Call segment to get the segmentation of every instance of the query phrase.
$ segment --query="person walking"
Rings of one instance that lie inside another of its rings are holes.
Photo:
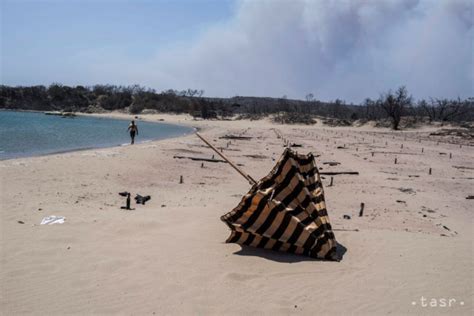
[[[134,143],[135,135],[138,135],[138,129],[137,125],[136,125],[134,120],[132,120],[128,128],[129,133],[130,131],[131,142],[132,146]]]

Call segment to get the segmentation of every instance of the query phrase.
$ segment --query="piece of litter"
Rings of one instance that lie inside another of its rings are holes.
[[[16,221],[20,224],[26,224],[22,221],[20,220]]]
[[[43,225],[61,224],[63,224],[65,221],[65,217],[61,216],[57,216],[51,215],[53,216],[48,216],[43,218],[40,224]]]

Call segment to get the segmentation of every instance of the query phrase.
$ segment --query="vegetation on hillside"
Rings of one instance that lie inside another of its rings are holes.
[[[313,124],[315,116],[323,117],[333,124],[360,121],[389,121],[393,129],[399,129],[403,117],[411,117],[411,123],[426,120],[430,122],[474,122],[474,99],[434,99],[414,101],[405,87],[400,87],[394,92],[388,91],[375,100],[367,99],[361,104],[357,105],[337,99],[330,102],[317,101],[312,93],[308,94],[304,100],[290,100],[285,96],[280,98],[235,96],[231,98],[212,98],[204,97],[204,90],[187,89],[182,91],[168,90],[160,92],[137,85],[130,86],[98,85],[89,87],[81,86],[72,87],[59,84],[53,84],[48,87],[42,86],[22,87],[0,86],[0,108],[44,111],[93,112],[121,110],[134,114],[141,113],[144,109],[172,113],[186,113],[206,119],[229,117],[236,114],[240,117],[259,117],[272,114],[275,122]]]

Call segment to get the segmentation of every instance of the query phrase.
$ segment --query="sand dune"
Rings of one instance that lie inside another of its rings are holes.
[[[473,201],[465,198],[473,194],[474,166],[474,151],[467,141],[447,136],[428,136],[433,128],[396,132],[366,127],[283,126],[264,121],[192,121],[188,116],[150,115],[146,119],[188,124],[200,128],[203,134],[254,178],[261,178],[268,173],[283,151],[283,138],[302,145],[294,150],[316,153],[321,171],[359,171],[359,175],[335,175],[331,187],[329,175],[323,180],[329,214],[338,242],[347,249],[342,262],[315,261],[310,258],[223,243],[230,233],[219,217],[236,206],[251,186],[228,164],[203,162],[172,158],[176,155],[211,158],[214,153],[193,135],[137,145],[1,161],[0,312],[5,315],[18,314],[211,314],[372,314],[419,315],[444,314],[469,315],[473,307]],[[133,205],[134,211],[120,210],[126,199],[118,195],[122,190],[153,197],[146,205]],[[39,225],[42,218],[49,215],[66,216],[66,223],[59,225]],[[249,136],[251,140],[232,140],[218,138],[227,134]],[[454,299],[449,307],[441,307],[441,299]],[[361,201],[365,204],[364,217],[358,216]],[[333,166],[322,162],[340,162]],[[422,297],[429,305],[422,307]],[[182,174],[185,183],[178,183]]]

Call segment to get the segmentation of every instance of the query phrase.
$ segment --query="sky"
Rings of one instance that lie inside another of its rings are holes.
[[[168,89],[203,89],[206,96],[230,97],[235,96],[266,96],[302,99],[311,92],[319,100],[333,100],[337,98],[356,103],[404,85],[415,98],[464,98],[473,96],[474,64],[473,0],[173,0],[1,0],[0,79],[2,84],[24,86],[57,83],[68,85],[116,84],[121,85],[139,84],[160,91]]]

